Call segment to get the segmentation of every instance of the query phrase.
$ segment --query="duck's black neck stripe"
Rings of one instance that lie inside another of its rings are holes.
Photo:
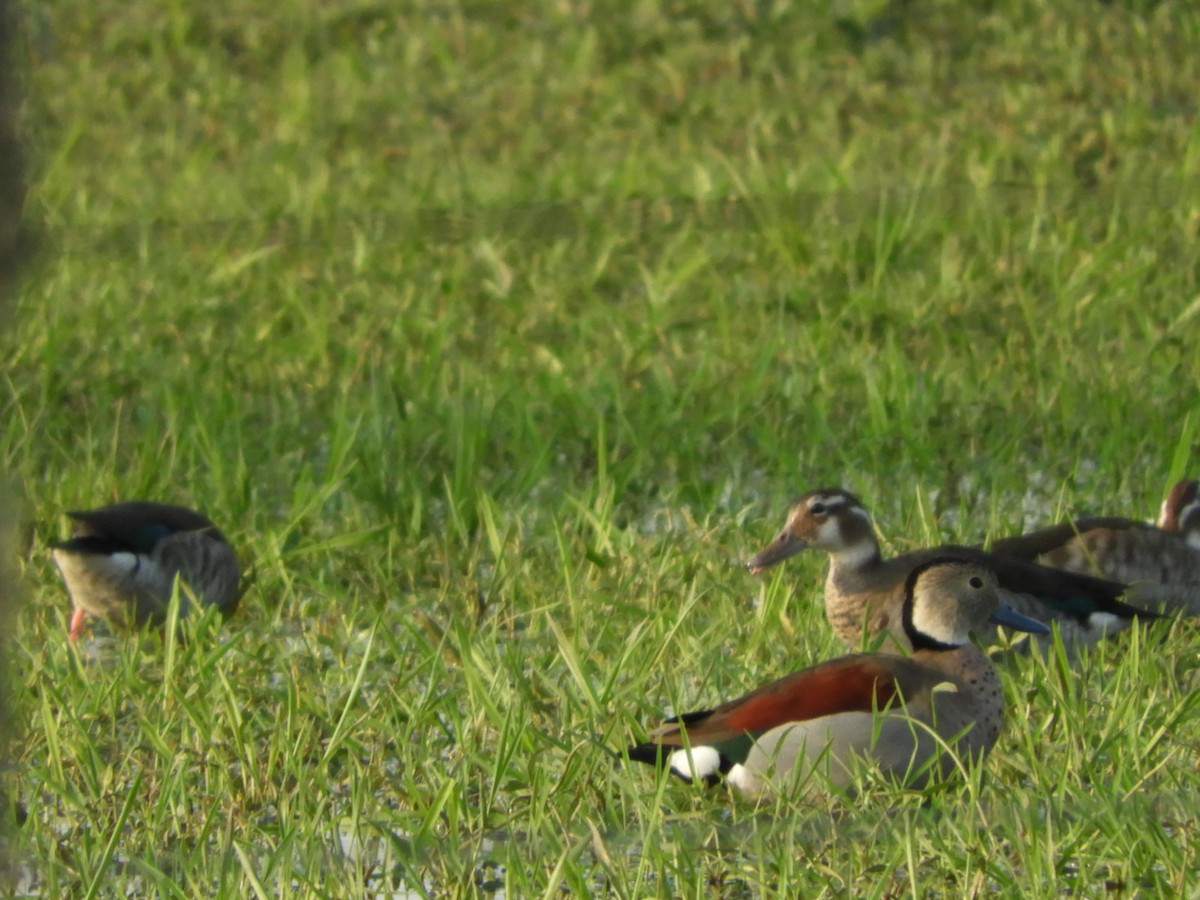
[[[950,557],[939,557],[922,562],[910,571],[905,582],[902,615],[903,629],[911,644],[914,651],[923,650],[948,651],[958,649],[956,645],[949,644],[939,641],[916,628],[913,616],[915,601],[915,588],[918,580],[924,572],[935,566],[960,562]]]

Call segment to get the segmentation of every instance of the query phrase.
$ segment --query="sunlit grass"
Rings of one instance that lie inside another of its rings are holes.
[[[26,514],[20,554],[29,600],[12,630],[16,736],[7,777],[17,889],[44,896],[139,894],[171,896],[582,896],[1187,895],[1198,874],[1200,634],[1190,622],[1151,626],[1097,648],[1072,669],[1036,654],[1005,663],[1011,725],[985,766],[926,795],[870,782],[852,803],[787,799],[757,807],[616,763],[613,755],[671,710],[700,707],[841,651],[821,617],[821,560],[801,558],[760,580],[736,564],[773,535],[796,491],[837,483],[862,493],[890,549],[983,538],[1079,511],[1151,517],[1172,479],[1195,472],[1200,188],[1195,122],[1200,19],[1186,3],[963,3],[569,4],[275,5],[239,0],[217,10],[185,5],[60,3],[26,10],[27,129],[36,172],[28,211],[43,243],[5,336],[0,450]],[[236,544],[249,580],[233,620],[186,623],[181,641],[147,633],[65,641],[69,603],[45,546],[64,532],[64,510],[146,496],[203,507]]]

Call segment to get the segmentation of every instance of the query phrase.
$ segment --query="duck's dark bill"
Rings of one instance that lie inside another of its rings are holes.
[[[1019,613],[1008,606],[1000,606],[988,619],[994,624],[1001,625],[1017,631],[1035,634],[1050,634],[1050,628],[1042,622]]]
[[[746,561],[745,565],[754,574],[759,574],[764,570],[800,552],[807,546],[806,542],[784,531],[773,542],[761,551]]]

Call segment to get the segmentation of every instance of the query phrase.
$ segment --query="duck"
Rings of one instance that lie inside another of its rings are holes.
[[[862,775],[862,764],[874,766],[889,778],[918,789],[946,776],[964,760],[984,757],[1001,734],[1004,705],[1003,689],[993,663],[971,640],[971,634],[991,623],[1043,635],[1050,629],[1002,604],[998,577],[986,567],[951,557],[933,557],[912,566],[904,582],[901,622],[912,656],[875,652],[854,653],[805,668],[713,708],[672,718],[627,752],[629,760],[665,767],[681,779],[716,784],[721,778],[754,800],[792,790],[845,792],[853,789]]]
[[[1084,573],[1127,584],[1126,599],[1139,607],[1200,616],[1200,502],[1196,498],[1196,482],[1180,482],[1171,490],[1163,504],[1157,525],[1134,519],[1110,516],[1077,518],[1034,531],[992,541],[990,552],[1072,572]]]
[[[826,551],[831,558],[824,590],[825,613],[836,634],[853,649],[860,647],[864,637],[881,642],[891,649],[906,653],[913,650],[902,621],[904,586],[913,569],[932,558],[949,557],[988,568],[997,576],[1003,602],[1024,616],[1059,627],[1064,644],[1073,652],[1129,625],[1136,617],[1157,618],[1156,614],[1121,601],[1125,584],[1088,575],[1049,568],[1026,560],[965,546],[947,545],[917,550],[884,560],[869,513],[857,495],[840,488],[823,488],[807,492],[792,504],[785,526],[773,541],[745,562],[749,570],[756,575],[809,547]]]
[[[187,507],[143,500],[120,502],[90,511],[69,511],[73,526],[71,538],[51,544],[54,559],[62,575],[74,607],[67,635],[74,642],[83,634],[87,616],[102,617],[119,629],[148,624],[160,625],[165,619],[177,576],[185,587],[180,590],[181,615],[186,615],[195,600],[202,606],[214,606],[226,617],[235,610],[239,599],[240,570],[234,550],[224,535],[207,516]]]

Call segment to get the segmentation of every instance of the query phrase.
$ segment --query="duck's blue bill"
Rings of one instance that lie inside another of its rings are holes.
[[[988,618],[992,623],[1010,628],[1014,630],[1034,634],[1050,634],[1050,628],[1042,622],[1019,613],[1008,606],[1001,606]]]

